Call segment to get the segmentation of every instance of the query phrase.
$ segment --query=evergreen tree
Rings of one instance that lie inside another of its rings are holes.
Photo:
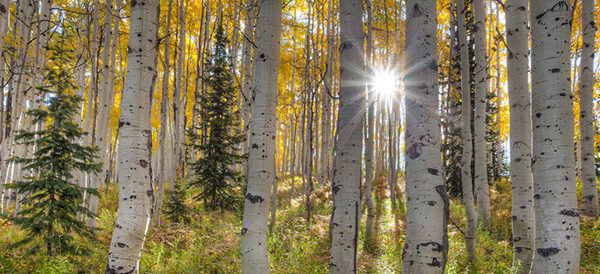
[[[165,212],[169,221],[175,223],[190,223],[192,219],[188,216],[189,208],[185,202],[186,194],[186,190],[182,187],[180,182],[176,182],[174,189],[170,193],[170,199],[165,210]]]
[[[24,165],[23,169],[31,170],[33,174],[13,183],[9,186],[20,193],[30,193],[21,200],[24,209],[11,219],[16,224],[28,233],[26,238],[11,245],[15,247],[32,242],[40,237],[49,256],[64,252],[75,253],[86,250],[71,243],[74,234],[93,239],[93,230],[88,229],[84,221],[77,220],[76,215],[80,213],[89,217],[94,216],[87,208],[80,206],[86,191],[92,195],[99,195],[96,189],[78,187],[72,180],[74,171],[80,171],[98,173],[102,164],[95,163],[97,147],[83,146],[77,142],[86,133],[75,122],[74,117],[78,110],[78,102],[83,100],[72,93],[76,89],[72,77],[74,51],[69,48],[66,41],[70,38],[65,28],[57,43],[47,48],[51,60],[46,69],[45,86],[37,87],[47,99],[46,104],[40,108],[26,111],[31,123],[47,125],[42,129],[31,132],[22,129],[14,140],[22,140],[25,146],[35,146],[36,150],[32,158],[13,157],[9,160]]]
[[[229,62],[229,57],[226,50],[228,41],[225,35],[222,25],[219,25],[215,35],[214,49],[205,63],[207,75],[203,80],[210,88],[210,92],[200,97],[199,101],[200,107],[199,113],[200,117],[200,127],[193,127],[188,133],[192,146],[203,154],[195,163],[189,163],[196,176],[189,184],[202,190],[195,198],[206,200],[208,208],[213,210],[217,208],[232,208],[241,203],[241,191],[236,191],[237,187],[241,187],[242,177],[241,173],[231,169],[233,165],[241,163],[246,156],[238,153],[238,145],[245,141],[246,135],[235,131],[238,126],[238,111],[232,111],[235,105],[235,90]],[[207,129],[200,134],[197,133],[200,129]],[[206,142],[200,142],[203,137]]]

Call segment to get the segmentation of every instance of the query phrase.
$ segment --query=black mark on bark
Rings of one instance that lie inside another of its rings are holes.
[[[560,214],[573,217],[578,217],[580,216],[578,210],[574,209],[564,209],[559,212],[559,214]]]
[[[411,13],[412,18],[416,18],[421,16],[422,14],[422,12],[421,12],[419,7],[418,4],[415,4],[413,8],[412,15]]]
[[[413,160],[419,157],[422,153],[422,151],[420,145],[417,143],[413,143],[406,151],[406,155],[412,160]]]
[[[560,251],[559,249],[555,247],[550,247],[552,248],[539,248],[537,249],[537,253],[541,255],[542,257],[546,258],[552,255],[559,253]]]
[[[262,203],[264,200],[263,198],[257,195],[255,196],[249,193],[244,197],[247,199],[252,203],[254,204],[258,203]]]

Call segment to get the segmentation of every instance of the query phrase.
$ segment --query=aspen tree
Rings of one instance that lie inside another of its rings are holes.
[[[175,87],[173,93],[173,120],[174,124],[173,133],[173,137],[174,141],[173,146],[173,156],[174,158],[171,177],[173,180],[177,180],[178,175],[178,171],[183,163],[183,155],[182,142],[184,137],[183,122],[183,117],[185,106],[182,107],[181,95],[185,92],[182,76],[183,78],[183,69],[185,65],[184,61],[185,55],[185,41],[186,37],[185,24],[185,0],[181,0],[179,4],[179,41],[177,54],[178,60],[175,75]],[[174,190],[175,183],[171,181],[171,190]]]
[[[404,81],[406,88],[405,102],[406,108],[406,181],[407,211],[406,240],[403,253],[403,273],[444,273],[448,241],[444,228],[447,224],[449,205],[448,197],[441,176],[441,149],[440,118],[438,114],[438,81],[436,19],[436,1],[432,0],[423,1],[409,0],[407,4],[406,43],[405,47],[406,57],[406,74]]]
[[[329,266],[330,273],[357,273],[356,267],[358,235],[361,210],[360,205],[361,193],[362,131],[364,122],[365,90],[365,66],[363,45],[365,38],[365,34],[362,28],[362,2],[358,0],[340,0],[339,5],[341,36],[339,77],[340,81],[340,102],[337,127],[338,135],[336,151],[336,165],[333,172],[332,185],[334,204],[331,220],[331,254]]]
[[[246,14],[243,35],[244,33],[243,62],[244,68],[242,85],[241,89],[243,98],[242,110],[243,116],[243,127],[247,136],[250,136],[251,129],[250,125],[252,112],[252,92],[254,84],[254,80],[252,76],[253,66],[253,46],[255,42],[254,35],[254,27],[256,20],[256,6],[257,0],[246,0]],[[250,138],[248,138],[246,144],[242,146],[242,154],[247,154],[249,151]],[[248,161],[245,161],[242,165],[244,177],[247,177],[248,165]]]
[[[254,65],[255,79],[253,90],[253,116],[252,132],[250,136],[248,179],[241,233],[242,273],[269,273],[269,264],[267,246],[267,232],[271,182],[276,175],[274,164],[275,151],[277,98],[277,85],[279,69],[280,41],[282,18],[282,0],[259,0],[260,13],[258,21],[257,46],[256,50],[257,61]]]
[[[328,5],[327,34],[326,39],[327,42],[325,68],[326,69],[324,83],[322,114],[322,132],[321,165],[321,177],[320,181],[324,184],[326,183],[330,169],[330,151],[331,147],[330,143],[331,135],[331,111],[332,101],[331,97],[332,93],[332,72],[334,68],[332,63],[333,61],[333,43],[334,39],[332,34],[334,14],[332,12],[333,1],[329,0]]]
[[[576,193],[576,181],[574,151],[574,128],[572,96],[570,90],[570,37],[572,15],[569,3],[557,0],[531,0],[530,4],[531,44],[532,136],[533,150],[532,148],[533,195],[535,214],[535,249],[531,271],[532,274],[545,273],[578,273],[580,260],[580,241],[579,212]]]
[[[97,59],[98,43],[99,21],[99,0],[94,0],[92,8],[93,8],[92,17],[91,46],[89,54],[91,66],[90,75],[90,79],[87,96],[87,103],[85,109],[85,114],[84,131],[89,132],[93,132],[94,117],[95,113],[94,98],[98,90],[97,81]],[[80,175],[80,184],[86,188],[97,189],[98,187],[97,179],[92,181],[89,173],[81,172]],[[89,203],[91,200],[96,198],[85,195],[83,205],[89,208],[97,206],[97,201]],[[83,137],[83,146],[90,146],[93,142],[91,133]],[[87,222],[89,227],[95,226],[95,221],[91,216]]]
[[[160,109],[161,117],[159,140],[158,154],[161,158],[158,169],[160,169],[158,181],[158,187],[154,215],[154,224],[156,227],[160,227],[161,221],[160,215],[162,211],[163,198],[164,194],[164,187],[167,182],[169,177],[168,174],[169,170],[167,167],[167,156],[165,152],[169,151],[167,147],[167,137],[169,113],[168,107],[169,99],[168,91],[169,89],[170,61],[170,30],[172,6],[173,0],[169,0],[168,5],[166,29],[166,35],[164,41],[164,58],[163,69],[161,107]],[[174,186],[174,181],[170,183]]]
[[[484,228],[491,229],[489,189],[488,184],[486,147],[487,146],[485,125],[486,121],[487,72],[486,55],[486,29],[485,25],[486,17],[484,1],[473,1],[475,13],[475,64],[474,68],[475,94],[474,138],[475,178],[475,185],[477,201],[477,211],[478,223],[482,224]]]
[[[108,126],[110,111],[112,107],[112,103],[109,99],[110,95],[113,91],[108,89],[111,76],[109,59],[111,46],[112,34],[112,24],[113,0],[106,0],[105,5],[104,28],[104,42],[103,51],[101,55],[102,67],[101,71],[102,77],[102,83],[99,92],[99,111],[96,134],[96,143],[99,149],[98,157],[103,164],[102,171],[98,174],[90,174],[91,183],[91,187],[96,187],[104,185],[106,176],[107,164],[107,150]],[[91,196],[89,208],[92,213],[96,214],[98,209],[99,196]],[[96,219],[91,216],[88,220],[88,226],[92,228],[96,227]]]
[[[595,37],[597,28],[594,19],[594,0],[583,0],[581,9],[582,13],[583,42],[581,59],[580,88],[580,107],[581,161],[582,205],[581,213],[585,216],[594,218],[598,218],[598,201],[596,176],[595,171],[594,124],[593,109],[594,101],[593,97],[594,89],[594,67]]]
[[[152,141],[152,135],[150,118],[152,93],[155,87],[157,71],[156,66],[158,50],[158,38],[159,0],[139,0],[131,2],[131,20],[127,60],[127,76],[124,85],[121,105],[122,109],[119,124],[119,131],[120,135],[118,160],[119,209],[108,255],[107,264],[105,273],[139,273],[139,262],[145,238],[152,216],[152,201],[154,196],[151,167]]]
[[[376,94],[374,86],[368,85],[367,122],[367,130],[365,154],[365,200],[367,208],[367,216],[365,228],[365,248],[368,252],[373,246],[373,222],[375,215],[375,206],[373,200],[372,187],[374,168],[373,164],[374,146],[375,101]],[[367,21],[367,43],[366,60],[367,68],[371,66],[372,50],[372,25],[373,17],[371,0],[366,0]],[[372,77],[370,71],[368,76]]]
[[[513,253],[513,267],[517,268],[520,264],[520,273],[528,273],[531,267],[531,262],[534,250],[534,232],[533,181],[531,170],[531,129],[530,96],[528,78],[529,50],[528,45],[528,0],[508,0],[505,4],[508,57],[507,59],[510,114],[510,139],[512,203]]]
[[[471,165],[473,149],[472,145],[471,122],[471,90],[469,81],[470,75],[468,49],[468,44],[466,32],[465,15],[465,0],[457,0],[458,31],[460,47],[461,77],[462,106],[461,121],[461,132],[463,143],[463,150],[461,162],[461,170],[463,199],[465,206],[465,214],[467,218],[467,226],[465,238],[466,246],[471,261],[475,261],[476,255],[476,232],[477,226],[476,221],[477,215],[474,204],[472,177]]]

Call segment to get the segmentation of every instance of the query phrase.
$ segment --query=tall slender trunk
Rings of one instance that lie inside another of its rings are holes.
[[[570,29],[572,14],[569,4],[558,0],[531,0],[530,4],[531,40],[531,68],[533,154],[532,161],[535,220],[535,251],[531,270],[531,274],[546,273],[578,273],[580,260],[580,241],[579,212],[576,193],[576,181],[573,137],[574,138],[573,108],[572,97],[570,91]]]
[[[107,148],[108,126],[110,111],[113,103],[109,101],[111,90],[108,89],[111,76],[109,60],[112,35],[112,27],[113,0],[106,0],[105,5],[104,30],[104,44],[103,51],[101,55],[102,67],[102,84],[99,93],[99,111],[97,132],[96,139],[96,144],[99,149],[98,157],[100,161],[105,163],[102,167],[101,173],[96,174],[90,174],[91,183],[89,187],[97,188],[105,183],[107,164]],[[90,212],[96,214],[98,209],[99,196],[91,195],[89,208]],[[88,217],[88,227],[92,228],[96,228],[96,219],[93,217]]]
[[[486,17],[484,1],[474,1],[473,4],[475,12],[475,64],[474,68],[475,94],[474,139],[475,175],[475,184],[477,200],[477,209],[478,223],[482,224],[484,228],[491,229],[491,219],[487,167],[486,116],[487,76],[486,51],[486,24],[485,26]]]
[[[151,100],[156,81],[157,72],[159,5],[159,0],[143,0],[131,3],[131,23],[127,59],[127,76],[124,86],[121,105],[122,109],[119,124],[120,137],[118,159],[119,209],[108,255],[105,273],[139,273],[139,262],[146,235],[152,216],[152,202],[154,195],[151,167],[152,144],[151,117]]]
[[[581,168],[582,198],[582,208],[581,213],[585,216],[594,218],[598,218],[598,200],[596,176],[595,172],[594,123],[593,107],[594,103],[593,97],[594,89],[594,66],[595,36],[597,29],[594,19],[594,0],[584,0],[582,3],[582,14],[583,42],[581,59],[580,88],[580,128],[581,142],[579,147],[581,147],[581,160],[580,164]]]
[[[496,59],[496,77],[495,81],[496,97],[496,106],[497,110],[496,117],[496,125],[498,128],[496,139],[496,146],[497,168],[496,172],[498,176],[497,180],[500,180],[502,178],[504,154],[502,148],[502,139],[503,133],[502,129],[501,114],[502,116],[501,107],[502,103],[501,98],[502,93],[501,82],[501,70],[500,47],[501,45],[499,37],[496,37],[496,53],[495,51]],[[496,4],[496,28],[500,30],[500,23],[499,19],[500,15],[500,8],[499,4]]]
[[[364,76],[365,69],[364,52],[364,33],[362,27],[362,2],[358,0],[343,0],[339,2],[340,25],[341,29],[340,64],[339,78],[340,82],[340,104],[337,127],[338,135],[336,154],[336,165],[333,172],[332,185],[334,203],[331,226],[331,254],[329,267],[330,273],[357,273],[356,266],[358,235],[360,220],[361,181],[362,175],[361,167],[362,163],[362,130],[364,122],[365,93]]]
[[[185,57],[185,42],[186,38],[185,19],[185,0],[181,0],[179,4],[179,41],[177,54],[178,58],[177,63],[175,79],[175,86],[173,94],[173,123],[174,121],[173,136],[174,141],[173,148],[173,154],[174,160],[172,170],[169,171],[172,172],[173,183],[171,182],[170,190],[173,191],[175,186],[175,181],[183,174],[181,174],[183,162],[183,152],[182,145],[184,133],[183,130],[183,118],[185,111],[185,106],[182,107],[182,94],[185,94],[186,90],[183,81],[183,69],[185,65],[184,59]]]
[[[254,66],[255,76],[252,132],[250,140],[248,179],[241,233],[242,273],[269,273],[269,264],[267,246],[267,230],[270,199],[269,191],[271,183],[276,174],[274,167],[276,129],[277,117],[277,82],[279,70],[280,38],[282,23],[282,0],[260,0],[259,5],[260,10],[256,51],[258,59]]]
[[[167,146],[167,137],[169,113],[168,107],[169,103],[169,97],[168,93],[169,89],[170,61],[170,38],[171,34],[170,31],[172,8],[172,4],[173,0],[169,0],[168,5],[166,31],[164,42],[164,58],[163,69],[162,86],[161,109],[160,108],[161,118],[158,153],[157,153],[161,158],[159,165],[159,178],[157,178],[158,186],[155,209],[154,212],[154,225],[159,228],[161,223],[160,215],[162,211],[162,207],[164,192],[164,187],[168,180],[168,172],[171,172],[168,168],[167,155],[165,152],[168,151]],[[173,185],[176,183],[172,182],[170,183]]]
[[[254,36],[254,28],[256,21],[256,5],[258,0],[246,0],[246,14],[244,32],[245,43],[243,51],[244,73],[243,71],[244,76],[241,89],[243,97],[243,125],[246,136],[251,136],[251,119],[253,103],[253,97],[254,79],[252,74],[253,70],[254,61],[253,59],[255,51],[253,47],[255,41]],[[248,175],[249,162],[246,159],[242,165],[243,171],[243,175],[246,179]],[[249,153],[250,143],[250,139],[249,137],[242,149],[243,154]]]
[[[324,185],[329,177],[330,150],[331,128],[331,96],[332,90],[331,90],[333,70],[334,68],[332,63],[333,59],[333,37],[332,33],[333,23],[333,14],[331,10],[332,9],[333,1],[328,1],[327,35],[326,39],[327,43],[325,67],[325,74],[323,95],[322,118],[322,131],[321,154],[321,175],[320,182]]]
[[[531,127],[530,96],[528,80],[529,51],[528,44],[528,0],[510,0],[505,3],[507,43],[508,48],[507,69],[510,112],[510,140],[512,200],[513,255],[513,268],[521,267],[518,273],[529,273],[534,250],[534,232],[533,179],[531,171]]]
[[[468,51],[468,44],[466,32],[465,15],[465,0],[458,0],[457,5],[458,29],[460,48],[461,76],[462,109],[461,118],[461,132],[463,144],[463,150],[461,162],[461,170],[463,199],[465,206],[465,212],[467,219],[467,226],[465,238],[466,246],[471,261],[475,261],[476,257],[476,235],[477,223],[476,225],[477,214],[475,210],[473,192],[472,175],[471,166],[473,149],[472,145],[471,122],[471,106],[470,69]]]
[[[437,49],[436,44],[437,38],[436,31],[436,1],[432,0],[423,1],[409,0],[407,4],[406,43],[405,52],[411,52],[406,57],[406,70],[405,81],[407,94],[405,98],[406,112],[406,179],[407,213],[406,241],[404,245],[403,257],[403,273],[444,273],[448,240],[445,228],[447,224],[449,209],[449,202],[440,172],[442,166],[440,149],[441,139],[438,110],[438,82]]]
[[[365,228],[365,248],[368,252],[373,246],[373,222],[375,215],[375,206],[373,200],[372,190],[373,174],[374,170],[373,161],[374,146],[375,100],[376,93],[374,87],[369,85],[369,80],[372,73],[369,68],[368,70],[369,77],[367,77],[368,98],[367,113],[367,136],[365,152],[365,200],[367,208],[367,216]],[[367,68],[371,67],[372,49],[372,26],[373,18],[371,5],[371,1],[367,0],[366,2],[367,20],[367,41],[366,60]]]

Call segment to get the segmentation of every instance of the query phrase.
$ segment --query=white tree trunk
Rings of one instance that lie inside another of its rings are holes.
[[[164,42],[164,55],[162,87],[161,108],[161,119],[159,141],[158,154],[160,158],[159,166],[157,167],[160,171],[158,180],[158,187],[154,215],[154,225],[159,228],[161,221],[160,216],[162,211],[162,207],[164,192],[164,187],[168,180],[167,172],[170,172],[167,166],[167,156],[165,152],[167,151],[167,137],[169,113],[168,107],[169,99],[168,93],[169,87],[170,63],[170,34],[168,33],[170,29],[171,20],[172,4],[173,0],[169,0],[168,4],[167,21],[166,27],[167,33]]]
[[[367,130],[365,154],[365,201],[367,208],[367,215],[365,229],[365,248],[368,252],[373,246],[373,223],[375,216],[375,206],[373,201],[372,188],[374,168],[373,155],[374,157],[374,143],[375,103],[376,91],[374,85],[370,84],[369,78],[367,78],[368,98],[367,111]],[[372,11],[372,4],[370,0],[365,1],[367,16],[367,41],[366,60],[367,68],[371,67],[372,49],[372,24],[373,18]],[[370,68],[368,72],[369,77],[372,77]]]
[[[173,180],[170,187],[171,191],[173,191],[175,186],[175,180],[177,179],[180,168],[183,163],[182,144],[184,134],[183,125],[183,116],[185,112],[185,105],[182,108],[181,95],[186,92],[184,86],[182,77],[183,73],[185,53],[185,41],[186,37],[185,26],[185,0],[182,0],[179,6],[179,42],[177,55],[178,55],[177,65],[175,79],[175,86],[173,96],[173,122],[174,120],[173,136],[174,140],[173,153],[174,160],[172,169],[171,171]]]
[[[92,132],[94,121],[94,97],[97,91],[97,55],[98,43],[99,21],[99,0],[94,0],[93,5],[92,21],[93,19],[91,38],[90,60],[91,66],[89,87],[87,95],[88,96],[87,100],[84,127],[84,131],[89,133],[83,138],[83,146],[92,146]],[[98,188],[98,182],[91,180],[91,175],[86,172],[80,172],[80,183],[85,187]],[[85,195],[84,197],[83,206],[93,210],[93,206],[97,208],[98,198],[93,195]],[[87,221],[87,225],[91,228],[95,227],[95,220],[90,217]],[[90,202],[93,198],[94,202]]]
[[[474,128],[474,146],[475,168],[475,183],[477,202],[477,209],[478,223],[483,224],[484,228],[491,229],[489,187],[488,188],[486,141],[486,106],[487,84],[486,43],[486,27],[485,23],[486,17],[484,1],[473,1],[475,12],[475,64],[474,68],[475,80],[475,105]]]
[[[528,0],[508,0],[505,5],[508,54],[507,60],[509,101],[510,109],[510,139],[512,202],[513,255],[513,268],[520,266],[519,273],[529,273],[534,250],[534,234],[533,179],[531,171],[531,127],[530,96],[528,78],[529,50],[528,45]]]
[[[331,120],[331,111],[332,77],[334,68],[332,64],[333,60],[333,41],[334,41],[332,33],[333,25],[333,13],[331,12],[333,1],[328,1],[328,9],[327,32],[327,49],[326,66],[325,85],[323,95],[322,127],[321,168],[321,183],[324,185],[329,177],[330,150]]]
[[[593,97],[594,91],[594,59],[596,26],[594,20],[594,0],[583,0],[581,9],[582,13],[583,41],[581,61],[580,88],[580,120],[581,148],[581,159],[582,205],[581,213],[585,216],[594,218],[598,218],[598,200],[596,176],[595,172],[594,123],[593,107],[594,103]]]
[[[244,67],[242,87],[241,87],[243,98],[242,110],[243,126],[246,136],[250,136],[251,132],[250,121],[251,123],[252,105],[252,92],[254,84],[252,75],[253,67],[253,43],[255,42],[253,29],[256,20],[255,7],[257,0],[246,0],[246,12],[245,25],[243,34],[245,39],[243,53],[243,61]],[[248,174],[248,160],[244,160],[242,166],[244,178],[247,178]],[[246,142],[242,147],[242,153],[245,154],[249,152],[250,142],[250,138],[247,138]]]
[[[116,76],[116,60],[117,52],[116,50],[119,39],[119,24],[121,20],[118,15],[121,10],[122,0],[117,0],[117,5],[115,11],[116,14],[113,26],[113,30],[112,32],[113,38],[111,44],[111,50],[110,73],[111,73],[108,90],[110,91],[109,96],[109,101],[111,105],[114,105],[115,95],[115,91],[114,87]]]
[[[118,214],[111,242],[105,273],[139,273],[139,261],[146,234],[152,215],[152,201],[154,197],[151,168],[152,136],[150,117],[151,113],[151,100],[157,73],[156,67],[158,48],[158,44],[159,0],[138,0],[131,3],[131,23],[127,59],[127,76],[124,86],[121,106],[122,110],[119,125],[120,134],[118,160],[119,206]]]
[[[469,80],[470,76],[470,69],[468,53],[468,46],[466,33],[465,14],[465,4],[463,0],[457,0],[457,6],[458,28],[460,48],[461,76],[462,109],[461,118],[461,132],[463,144],[463,150],[461,162],[461,171],[463,198],[465,206],[465,214],[467,218],[467,226],[465,238],[466,247],[471,261],[475,261],[476,257],[476,234],[477,226],[476,221],[477,215],[474,204],[472,177],[471,165],[473,149],[472,143],[471,124],[471,104],[470,93],[471,93]]]
[[[97,174],[90,174],[90,187],[95,188],[104,185],[106,175],[106,171],[108,167],[107,150],[107,143],[110,113],[112,106],[110,99],[110,95],[113,91],[109,89],[109,85],[111,76],[109,59],[110,53],[112,34],[112,14],[114,11],[112,0],[105,0],[105,6],[104,29],[104,44],[103,51],[101,55],[102,68],[101,72],[102,76],[102,82],[99,94],[99,113],[97,125],[96,144],[99,149],[98,156],[98,160],[104,163],[101,172]],[[99,196],[91,195],[89,209],[93,213],[97,215]],[[96,219],[92,217],[88,217],[88,227],[92,228],[96,228]]]
[[[580,258],[580,240],[579,213],[576,192],[576,181],[574,151],[574,128],[572,96],[570,92],[570,29],[572,17],[570,4],[559,0],[532,0],[530,4],[531,38],[532,119],[533,149],[532,165],[534,188],[535,222],[535,250],[531,273],[578,273]]]
[[[280,42],[282,15],[282,0],[259,0],[259,6],[260,10],[256,54],[258,58],[254,68],[255,73],[252,132],[250,139],[248,179],[241,233],[241,245],[242,267],[243,273],[251,273],[256,274],[269,272],[269,264],[267,248],[267,230],[270,199],[270,188],[275,172],[274,165],[277,116],[277,83],[279,68]]]
[[[432,0],[423,1],[415,0],[408,0],[407,5],[406,40],[405,52],[411,53],[406,55],[406,75],[404,80],[406,87],[405,103],[406,107],[406,185],[407,205],[406,238],[403,254],[403,273],[444,273],[448,243],[445,227],[447,223],[449,203],[441,175],[441,142],[440,119],[438,112],[438,85],[436,11],[436,1]]]
[[[337,128],[338,134],[336,158],[336,166],[333,171],[332,186],[334,205],[331,220],[331,254],[329,266],[330,273],[356,273],[357,245],[361,210],[360,205],[361,193],[362,135],[362,130],[365,117],[365,75],[364,47],[365,35],[362,28],[362,2],[358,0],[341,0],[339,4],[340,24],[341,29],[340,64],[339,76],[340,80],[340,103]]]

